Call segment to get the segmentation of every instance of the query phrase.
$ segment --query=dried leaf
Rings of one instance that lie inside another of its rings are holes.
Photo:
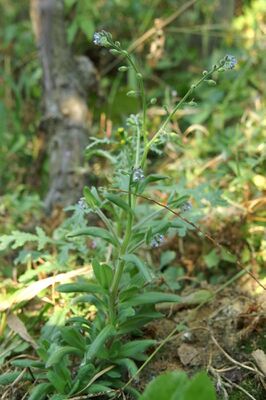
[[[28,332],[26,327],[22,321],[15,315],[11,313],[11,314],[8,315],[7,319],[7,323],[10,329],[14,331],[16,333],[23,339],[31,344],[34,349],[38,348],[37,347],[37,344]]]
[[[11,298],[3,301],[0,305],[0,311],[3,311],[9,308],[13,305],[21,302],[30,300],[33,298],[43,290],[52,285],[59,282],[61,283],[77,276],[88,274],[93,272],[91,266],[85,266],[87,267],[80,268],[76,270],[65,273],[59,274],[55,276],[43,279],[32,283],[28,286],[14,293]]]
[[[255,361],[257,365],[261,371],[266,377],[266,355],[263,350],[259,349],[256,350],[251,353],[251,354]]]

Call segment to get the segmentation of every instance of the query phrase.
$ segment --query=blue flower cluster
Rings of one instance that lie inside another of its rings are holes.
[[[181,212],[187,212],[191,210],[192,208],[192,204],[190,202],[186,202],[182,204],[180,208]]]
[[[235,56],[231,55],[226,55],[224,59],[223,69],[224,68],[226,70],[230,70],[234,69],[237,63],[237,60]]]
[[[164,240],[164,236],[162,234],[159,234],[155,235],[151,242],[151,247],[153,248],[157,248],[162,244]]]
[[[145,177],[143,170],[139,167],[140,168],[134,168],[133,170],[132,181],[135,183],[140,181],[144,179]]]
[[[88,206],[84,197],[80,198],[78,202],[78,206],[79,206],[81,210],[86,211],[88,210]]]
[[[95,32],[93,36],[93,43],[98,46],[108,47],[110,46],[111,34],[103,30],[99,32]]]

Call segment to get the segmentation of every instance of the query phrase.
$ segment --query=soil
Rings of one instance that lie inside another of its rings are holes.
[[[265,379],[251,353],[260,348],[266,354],[266,294],[254,297],[235,289],[229,289],[224,291],[209,303],[197,310],[189,308],[185,308],[148,325],[144,331],[146,337],[162,341],[178,325],[186,325],[186,329],[174,335],[147,365],[140,374],[140,380],[136,386],[141,392],[153,378],[167,371],[178,370],[186,371],[190,376],[200,370],[207,370],[215,383],[219,399],[239,400],[248,398],[248,395],[241,391],[241,387],[257,400],[265,400],[266,390]],[[253,370],[248,369],[250,366]]]

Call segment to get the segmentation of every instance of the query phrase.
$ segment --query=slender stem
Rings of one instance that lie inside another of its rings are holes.
[[[139,166],[140,150],[140,138],[141,134],[138,121],[137,122],[137,140],[136,153],[135,164],[135,168],[138,168]]]
[[[118,263],[115,272],[110,290],[109,304],[110,318],[110,322],[114,324],[115,320],[116,312],[116,301],[119,285],[122,277],[125,264],[123,257],[126,253],[130,240],[132,232],[133,218],[133,214],[129,213],[128,216],[126,229],[124,238],[122,243],[120,249],[118,257]],[[128,204],[131,208],[132,203],[131,184],[131,176],[130,178],[129,184],[128,199]]]
[[[144,167],[150,147],[155,142],[158,137],[164,130],[176,112],[183,104],[187,99],[201,83],[210,77],[213,73],[214,72],[220,68],[221,67],[215,65],[212,69],[199,80],[196,84],[192,85],[188,91],[183,97],[176,105],[171,112],[170,112],[161,126],[152,138],[146,145],[144,149],[144,151],[141,162],[141,166]]]
[[[146,102],[146,98],[144,84],[142,75],[138,69],[138,68],[133,60],[129,54],[128,53],[126,57],[128,61],[133,68],[136,73],[138,81],[139,81],[140,92],[142,101],[142,112],[143,116],[142,129],[142,137],[143,135],[145,146],[147,142],[146,122],[147,106]]]

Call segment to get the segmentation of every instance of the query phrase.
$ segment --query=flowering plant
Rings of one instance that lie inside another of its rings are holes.
[[[145,351],[157,343],[153,340],[137,338],[142,327],[149,322],[163,316],[156,308],[157,303],[179,303],[183,298],[172,292],[160,290],[157,277],[151,268],[141,255],[141,249],[156,249],[164,243],[165,236],[188,228],[184,218],[181,222],[178,217],[185,213],[190,213],[192,206],[187,195],[178,196],[174,189],[169,195],[165,206],[155,201],[145,208],[145,201],[151,200],[146,196],[153,183],[166,180],[167,176],[148,173],[148,158],[149,152],[159,146],[163,137],[167,136],[167,127],[178,109],[182,107],[200,85],[205,84],[214,85],[213,73],[234,69],[236,62],[235,57],[227,55],[199,78],[166,116],[158,130],[152,135],[148,135],[147,107],[156,99],[147,100],[143,76],[130,53],[122,48],[120,42],[114,41],[110,33],[103,31],[94,33],[93,41],[95,45],[104,47],[128,63],[117,68],[121,73],[131,68],[135,73],[138,84],[138,91],[131,90],[126,94],[140,99],[140,112],[136,115],[130,115],[123,131],[125,145],[121,147],[116,155],[117,166],[112,184],[107,188],[84,187],[84,196],[79,202],[78,207],[85,217],[89,213],[95,213],[102,223],[95,226],[81,226],[67,234],[67,240],[74,241],[81,237],[92,237],[95,241],[96,250],[92,258],[93,279],[87,280],[80,278],[77,282],[60,285],[57,290],[62,293],[74,294],[73,303],[93,304],[96,310],[92,320],[81,316],[74,316],[51,336],[42,340],[38,352],[42,362],[32,367],[48,370],[46,383],[40,374],[41,383],[37,385],[31,395],[30,400],[37,399],[40,393],[44,396],[49,393],[57,392],[55,399],[71,398],[72,395],[84,395],[102,392],[113,398],[118,398],[124,389],[130,392],[133,396],[138,397],[139,393],[125,382],[128,376],[135,377],[138,371],[137,363],[146,359]],[[97,146],[102,147],[103,141],[93,137],[86,150],[88,158],[94,153]],[[168,211],[173,209],[177,210],[170,215]]]

